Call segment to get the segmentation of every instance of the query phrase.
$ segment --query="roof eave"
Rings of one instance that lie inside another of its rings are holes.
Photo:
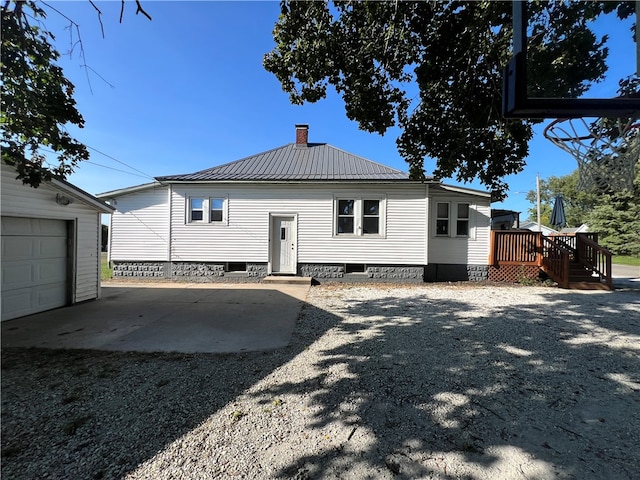
[[[164,184],[158,181],[148,183],[120,189],[109,191],[97,194],[96,197],[100,199],[108,199],[116,197],[123,195],[145,190],[153,188],[157,188],[163,186]]]

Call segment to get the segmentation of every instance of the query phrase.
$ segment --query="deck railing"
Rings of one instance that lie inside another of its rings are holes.
[[[491,247],[490,251],[489,264],[494,266],[501,265],[534,265],[541,266],[542,246],[541,234],[539,232],[521,231],[491,231]]]
[[[612,254],[605,248],[600,245],[590,237],[584,236],[578,236],[577,249],[577,261],[591,270],[604,280],[608,288],[612,290]]]
[[[489,265],[493,266],[506,265],[534,265],[539,267],[562,287],[568,288],[570,283],[570,262],[577,262],[596,274],[604,281],[608,288],[612,289],[611,264],[611,253],[597,243],[597,233],[581,233],[565,235],[554,235],[547,237],[538,232],[522,231],[492,231]]]
[[[561,243],[552,238],[542,236],[543,248],[542,263],[541,268],[546,273],[563,288],[568,288],[570,280],[569,275],[570,269],[569,265],[572,254],[572,250]]]

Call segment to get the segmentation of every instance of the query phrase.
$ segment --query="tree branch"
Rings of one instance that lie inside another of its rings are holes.
[[[140,0],[136,0],[136,15],[141,13],[151,21],[152,17],[144,10],[140,2]],[[125,0],[121,0],[120,22],[121,23],[122,23],[124,12]]]
[[[92,0],[89,0],[89,2],[98,13],[98,18],[101,28],[102,37],[105,38],[104,27],[103,23],[101,19],[102,13],[101,11],[95,4]]]
[[[136,16],[138,13],[142,13],[145,16],[151,21],[152,21],[152,17],[143,9],[141,5],[140,0],[136,0],[137,9],[136,12]]]

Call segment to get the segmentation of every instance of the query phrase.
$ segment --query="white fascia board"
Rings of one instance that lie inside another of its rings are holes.
[[[120,196],[153,188],[163,187],[166,184],[158,182],[152,182],[143,184],[116,190],[101,193],[96,195],[97,198],[107,200]]]
[[[458,193],[462,193],[472,195],[489,198],[491,198],[491,193],[486,191],[456,186],[440,183],[440,186],[445,190]]]

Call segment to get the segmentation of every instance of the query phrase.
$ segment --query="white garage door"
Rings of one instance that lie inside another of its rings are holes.
[[[10,217],[1,217],[1,228],[1,319],[6,320],[62,306],[67,303],[67,221]]]

